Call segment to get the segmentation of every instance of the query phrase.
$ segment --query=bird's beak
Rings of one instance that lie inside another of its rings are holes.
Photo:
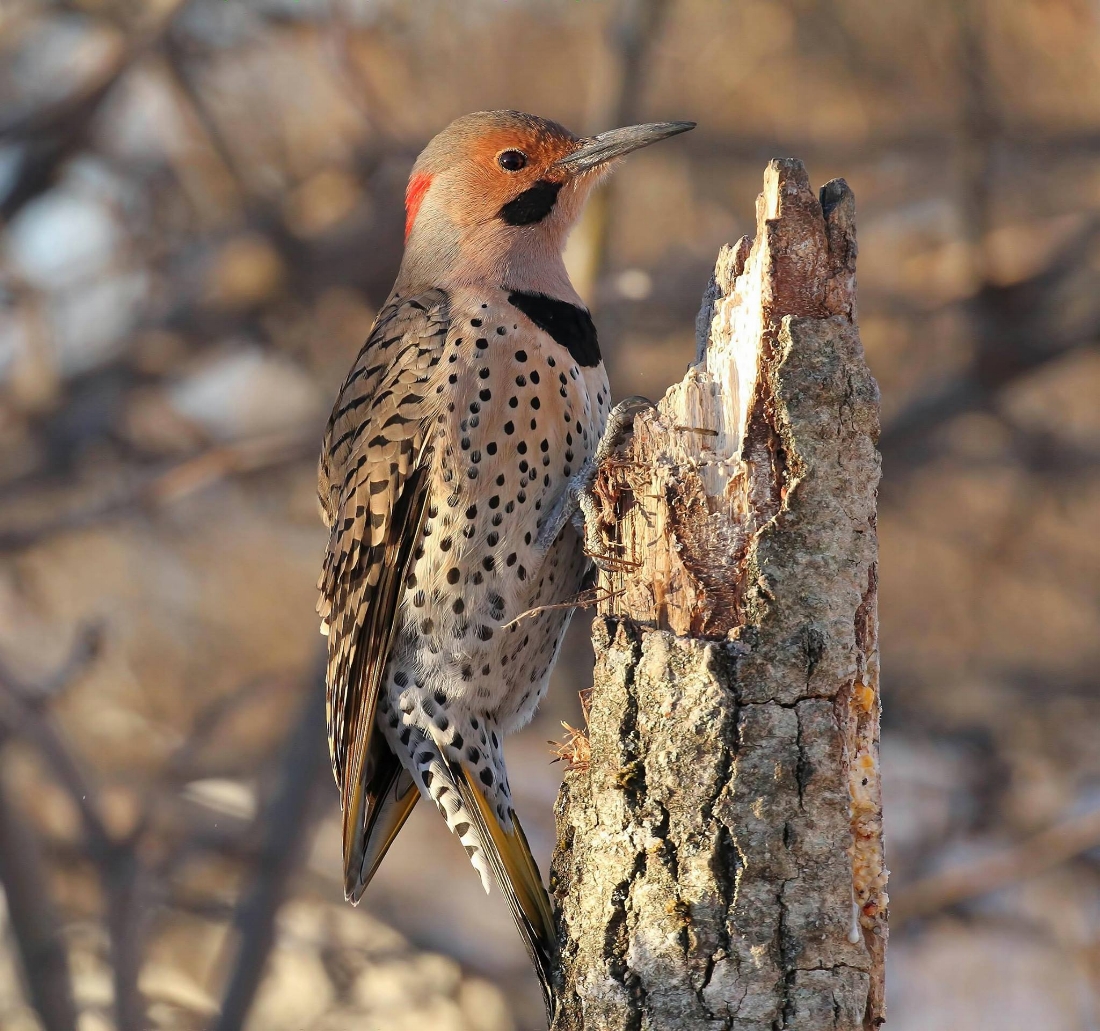
[[[693,129],[697,123],[688,121],[641,124],[608,131],[580,141],[576,150],[555,162],[554,166],[569,175],[575,175],[589,171],[623,155],[667,138]]]

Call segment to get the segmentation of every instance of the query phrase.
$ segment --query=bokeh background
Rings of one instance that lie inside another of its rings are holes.
[[[328,407],[392,282],[400,256],[403,183],[419,147],[455,115],[489,106],[526,108],[586,133],[639,120],[696,119],[698,130],[627,160],[570,241],[568,263],[597,320],[615,394],[659,396],[693,356],[693,318],[719,245],[752,230],[763,165],[772,156],[800,156],[817,184],[842,174],[858,198],[860,327],[882,393],[881,602],[888,848],[894,905],[889,971],[890,1026],[898,1031],[1090,1031],[1100,1025],[1100,13],[1094,0],[218,0],[0,0],[0,882],[0,1026],[7,1031],[274,1031],[487,1030],[542,1027],[537,988],[499,895],[484,898],[459,846],[421,806],[357,911],[341,902],[336,801],[321,733],[315,583],[325,539],[314,502],[315,454]],[[576,692],[590,683],[586,615],[577,615],[544,713],[509,746],[517,802],[544,862],[553,841],[552,804],[562,771],[546,743],[580,720]]]

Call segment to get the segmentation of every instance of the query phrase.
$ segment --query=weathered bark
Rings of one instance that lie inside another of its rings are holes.
[[[855,321],[854,199],[845,182],[835,179],[814,197],[801,162],[784,160],[770,163],[759,202],[757,236],[722,251],[699,317],[699,359],[654,410],[637,417],[631,445],[598,476],[607,549],[622,561],[601,583],[607,594],[594,630],[597,663],[589,713],[590,759],[567,774],[558,805],[558,844],[551,874],[562,934],[565,990],[558,1031],[864,1029],[882,1024],[886,905],[878,768],[878,695],[876,523],[878,391],[865,363]]]

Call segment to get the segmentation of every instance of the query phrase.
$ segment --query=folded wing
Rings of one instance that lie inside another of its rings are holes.
[[[319,498],[331,532],[321,577],[318,610],[328,634],[327,705],[328,738],[334,774],[341,793],[346,894],[355,901],[416,800],[415,790],[381,734],[374,732],[379,687],[394,640],[405,579],[421,539],[428,498],[431,425],[439,399],[432,384],[444,350],[448,326],[447,297],[441,290],[390,302],[382,312],[339,394],[324,440],[319,473]]]

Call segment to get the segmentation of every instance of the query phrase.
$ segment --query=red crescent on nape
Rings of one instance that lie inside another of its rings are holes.
[[[406,191],[405,199],[406,213],[405,238],[407,242],[425,194],[431,185],[432,177],[429,173],[418,173],[411,176]]]

